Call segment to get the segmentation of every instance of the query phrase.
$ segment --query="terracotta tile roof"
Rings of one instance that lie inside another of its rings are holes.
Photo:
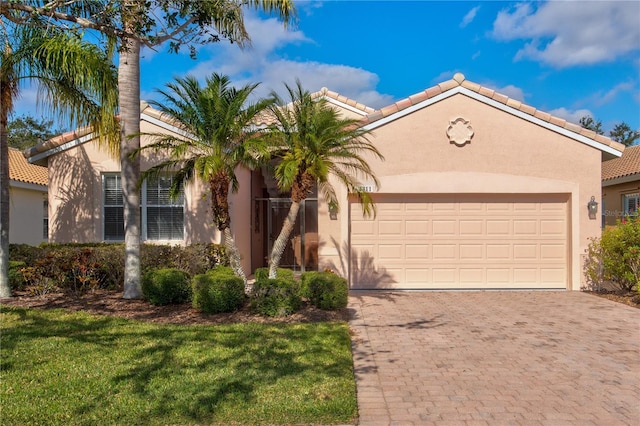
[[[370,114],[376,111],[376,110],[361,103],[332,91],[325,87],[323,87],[320,91],[312,93],[312,97],[324,97],[338,101],[358,110],[362,111],[363,113]]]
[[[366,117],[362,120],[363,125],[368,125],[410,107],[451,90],[461,87],[471,91],[475,92],[492,100],[506,105],[519,111],[554,125],[558,126],[615,149],[620,152],[624,150],[624,145],[614,141],[609,138],[558,117],[553,116],[521,102],[510,98],[489,88],[467,80],[464,75],[460,73],[456,73],[452,79],[436,85],[374,112]]]
[[[602,163],[602,180],[604,181],[634,175],[638,175],[638,179],[640,180],[640,145],[627,147],[620,158],[609,160]]]
[[[21,182],[46,186],[48,183],[48,172],[46,167],[30,164],[20,150],[13,148],[9,148],[9,179],[12,180]]]
[[[325,87],[322,87],[319,91],[311,93],[312,98],[326,97],[329,101],[334,100],[356,110],[360,111],[363,116],[375,112],[376,110],[361,103],[340,94],[336,92],[332,91]],[[257,116],[254,124],[257,126],[267,126],[274,123],[274,117],[270,112],[266,111]]]

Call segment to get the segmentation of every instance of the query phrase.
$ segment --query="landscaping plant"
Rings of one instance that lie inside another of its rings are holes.
[[[220,267],[203,274],[196,275],[192,280],[192,291],[193,297],[192,304],[195,309],[208,314],[224,312],[232,312],[237,310],[242,306],[245,301],[245,286],[242,278],[236,276],[231,267]]]
[[[185,272],[175,268],[164,268],[166,269],[153,270],[148,272],[143,276],[142,283],[142,291],[145,298],[153,305],[165,305],[173,303],[183,303],[188,302],[191,298],[190,276]]]
[[[289,315],[293,313],[299,309],[302,303],[300,292],[300,287],[297,281],[283,278],[267,279],[256,280],[251,297],[251,309],[262,315],[273,317],[281,317]]]
[[[616,226],[608,227],[603,230],[600,239],[593,239],[588,247],[585,269],[590,286],[598,286],[604,281],[609,281],[618,285],[620,289],[625,291],[640,290],[640,217],[629,217],[618,222]]]
[[[324,310],[335,310],[345,308],[348,302],[348,283],[345,279],[332,272],[322,272],[313,271],[303,273],[301,277],[301,291],[303,296],[307,297],[312,305]]]

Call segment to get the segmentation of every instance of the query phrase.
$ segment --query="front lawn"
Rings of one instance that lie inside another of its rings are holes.
[[[94,316],[81,312],[0,307],[0,418],[3,425],[101,425],[314,424],[354,423],[357,416],[355,388],[348,327],[345,322],[332,322],[281,324],[242,323],[219,325],[161,325],[106,316]]]

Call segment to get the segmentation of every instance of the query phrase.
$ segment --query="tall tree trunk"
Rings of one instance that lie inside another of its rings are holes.
[[[271,253],[269,263],[269,278],[276,278],[277,268],[279,267],[282,256],[285,250],[290,236],[293,230],[300,207],[300,201],[292,201],[290,208],[279,235],[275,241]]]
[[[140,176],[140,162],[138,154],[132,158],[131,154],[140,147],[140,44],[137,40],[125,39],[120,53],[118,77],[121,133],[120,149],[121,177],[124,205],[125,252],[124,291],[123,298],[128,299],[142,298],[141,278],[140,249],[141,220],[140,215],[140,197],[138,185],[138,180]],[[131,2],[137,0],[129,0],[125,5],[131,7]],[[133,27],[132,23],[127,23],[126,29]]]
[[[249,290],[246,276],[241,265],[241,261],[240,254],[230,229],[229,226],[223,230],[222,236],[223,238],[223,244],[230,261],[230,266],[233,270],[235,274],[243,280],[245,287],[245,291],[248,292]]]
[[[7,128],[8,120],[8,108],[3,101],[0,107],[0,298],[12,297],[8,276],[9,252],[9,214],[10,203],[9,194],[9,175],[8,142]],[[4,99],[4,96],[0,95]]]

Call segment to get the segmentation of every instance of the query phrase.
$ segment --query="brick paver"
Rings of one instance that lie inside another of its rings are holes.
[[[640,310],[580,292],[356,292],[351,293],[349,302],[352,318],[354,364],[358,395],[359,425],[377,425],[640,425]]]

